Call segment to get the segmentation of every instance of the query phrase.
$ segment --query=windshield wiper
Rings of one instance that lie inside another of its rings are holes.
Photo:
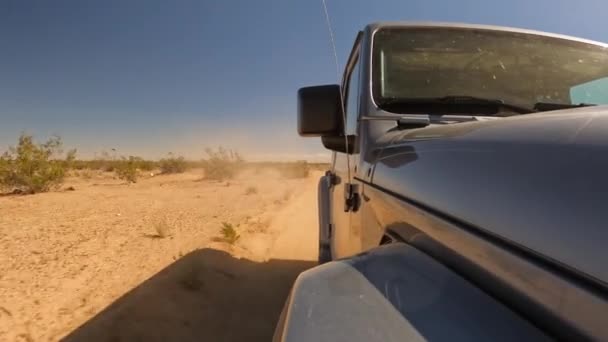
[[[533,108],[537,111],[542,111],[540,112],[547,111],[575,108],[583,107],[596,106],[596,104],[588,104],[586,103],[572,104],[556,103],[544,102],[539,102],[535,103]]]
[[[507,103],[499,99],[492,99],[469,96],[446,96],[442,97],[426,97],[404,98],[396,97],[384,98],[379,102],[380,107],[387,108],[401,109],[405,110],[412,107],[424,109],[426,107],[438,108],[448,112],[454,110],[458,113],[466,112],[469,109],[474,108],[481,111],[484,114],[494,114],[500,111],[500,109],[504,109],[521,114],[526,114],[536,112],[535,109]],[[485,113],[488,109],[492,110],[492,113]]]

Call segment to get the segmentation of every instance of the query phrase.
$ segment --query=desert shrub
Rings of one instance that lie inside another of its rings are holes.
[[[222,226],[221,231],[222,239],[220,239],[227,243],[231,245],[232,245],[237,242],[240,237],[240,236],[236,231],[233,225],[229,223],[223,222],[222,221]]]
[[[242,156],[236,151],[229,149],[225,149],[220,147],[216,150],[210,149],[206,149],[206,151],[208,158],[203,161],[203,168],[205,172],[205,178],[213,180],[222,180],[234,178],[244,163]]]
[[[116,172],[118,167],[119,168],[122,164],[122,160],[105,160],[101,159],[100,162],[98,169],[104,172]]]
[[[245,191],[245,195],[248,195],[257,194],[258,192],[257,188],[253,186],[248,186],[250,187],[247,187]]]
[[[134,156],[130,156],[129,159],[130,161],[132,158],[132,162],[137,170],[145,171],[149,171],[154,169],[156,165],[154,161],[146,160],[140,157]],[[124,163],[124,159],[121,159],[118,164],[123,163]]]
[[[186,171],[187,167],[187,163],[183,156],[178,157],[169,152],[168,158],[164,158],[159,161],[159,166],[161,173],[166,174],[182,173]]]
[[[98,170],[100,170],[104,172],[116,172],[118,167],[122,164],[120,160],[116,161],[102,161]]]
[[[139,160],[139,157],[129,156],[128,158],[122,157],[119,164],[118,162],[114,167],[114,170],[119,179],[125,180],[130,183],[137,183],[138,172],[137,168]]]
[[[102,151],[100,156],[94,160],[89,162],[90,168],[103,171],[104,172],[115,172],[118,167],[122,164],[122,159],[117,159],[115,155],[116,151],[115,149],[112,149],[113,155],[106,151]]]
[[[281,167],[281,173],[284,178],[294,179],[297,178],[304,178],[308,177],[309,173],[309,164],[305,161],[299,161],[295,162],[286,164]]]
[[[157,162],[149,160],[145,160],[141,158],[138,158],[137,165],[137,169],[141,170],[142,171],[151,171],[157,168],[158,164]]]
[[[0,187],[6,190],[10,190],[17,191],[21,193],[30,194],[48,191],[61,185],[71,164],[75,158],[76,150],[71,150],[64,155],[62,149],[62,143],[61,138],[56,136],[51,138],[46,143],[36,143],[31,135],[21,134],[17,147],[10,147],[0,158]]]

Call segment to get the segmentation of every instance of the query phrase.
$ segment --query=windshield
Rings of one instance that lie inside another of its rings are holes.
[[[535,103],[544,102],[560,104],[608,104],[608,51],[606,47],[588,43],[558,38],[514,32],[464,28],[435,28],[388,28],[377,31],[374,36],[373,49],[373,93],[375,101],[380,104],[389,99],[410,98],[429,98],[451,96],[468,96],[501,100],[507,103],[533,108]]]

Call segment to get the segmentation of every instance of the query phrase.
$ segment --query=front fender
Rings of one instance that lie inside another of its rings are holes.
[[[302,273],[295,282],[275,334],[274,341],[292,342],[309,341],[460,341],[537,341],[550,340],[544,333],[491,297],[450,270],[416,249],[406,244],[397,243],[379,247],[354,257],[324,264]]]

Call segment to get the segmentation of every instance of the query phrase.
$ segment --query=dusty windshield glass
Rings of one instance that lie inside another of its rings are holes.
[[[608,104],[608,50],[604,47],[587,43],[558,38],[512,32],[457,28],[390,28],[380,30],[374,35],[373,62],[373,90],[375,101],[382,104],[383,99],[416,98],[429,98],[449,96],[470,96],[492,99],[499,99],[505,102],[530,107],[539,102],[566,104]]]

